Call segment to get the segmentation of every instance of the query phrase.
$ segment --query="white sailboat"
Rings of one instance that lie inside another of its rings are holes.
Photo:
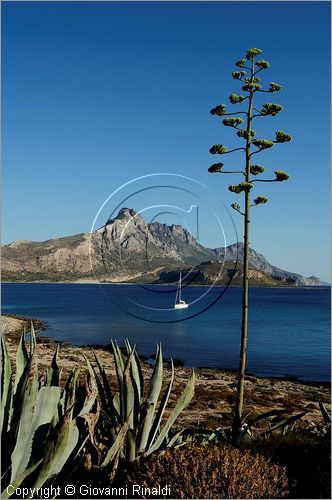
[[[182,301],[182,293],[181,295],[182,289],[181,283],[182,279],[182,273],[180,273],[180,277],[179,281],[176,295],[174,308],[177,309],[184,309],[189,307],[189,303],[188,305],[183,299]]]

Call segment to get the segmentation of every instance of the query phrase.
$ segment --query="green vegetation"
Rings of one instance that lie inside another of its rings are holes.
[[[175,407],[170,413],[167,419],[164,418],[172,388],[174,379],[174,366],[171,360],[171,376],[162,395],[163,377],[163,359],[161,346],[158,344],[153,372],[146,391],[140,360],[135,349],[126,341],[126,354],[123,353],[116,342],[112,344],[117,380],[115,392],[103,368],[95,355],[98,372],[94,371],[94,375],[98,386],[100,400],[101,414],[98,425],[99,432],[112,446],[100,459],[101,467],[108,466],[119,451],[119,457],[129,462],[136,460],[141,454],[148,455],[162,448],[174,446],[181,434],[182,430],[171,437],[170,431],[177,418],[190,402],[194,394],[195,377],[193,372],[184,391],[179,395]],[[86,360],[89,367],[90,363]]]
[[[76,468],[82,473],[82,458],[85,470],[105,472],[108,478],[113,477],[120,459],[123,463],[135,461],[140,455],[148,455],[155,451],[171,447],[176,444],[182,432],[173,433],[173,425],[179,415],[191,400],[194,393],[194,372],[183,392],[179,395],[175,406],[165,419],[165,412],[172,388],[174,377],[173,362],[171,377],[160,399],[163,383],[163,359],[160,345],[157,349],[155,366],[145,395],[142,370],[136,350],[126,341],[126,352],[121,351],[116,342],[112,344],[118,384],[114,392],[105,371],[95,355],[96,368],[85,358],[86,366],[85,374],[78,369],[72,371],[64,383],[61,379],[61,370],[58,365],[59,345],[50,365],[44,373],[40,372],[37,365],[35,332],[32,325],[29,347],[26,343],[24,331],[17,349],[15,374],[13,374],[4,336],[1,340],[2,355],[1,376],[2,484],[2,498],[10,498],[6,486],[11,485],[10,492],[22,485],[37,489],[52,480],[52,484]]]
[[[222,122],[224,126],[232,127],[236,130],[237,136],[245,140],[245,145],[231,150],[222,144],[213,145],[210,149],[210,154],[226,154],[237,151],[245,152],[244,171],[224,170],[224,164],[220,163],[214,164],[207,169],[211,173],[236,173],[244,176],[244,181],[234,185],[230,185],[228,189],[235,194],[244,193],[244,205],[242,209],[239,203],[234,203],[230,206],[244,217],[244,243],[243,272],[242,321],[241,342],[237,396],[233,427],[234,437],[238,439],[243,417],[244,386],[246,367],[246,359],[248,328],[248,313],[249,303],[248,299],[249,279],[249,233],[251,208],[268,203],[268,198],[262,195],[258,195],[251,204],[250,199],[251,190],[255,187],[254,182],[281,182],[286,180],[290,177],[286,172],[279,170],[274,171],[275,179],[261,179],[256,177],[263,173],[265,169],[262,165],[252,164],[252,156],[274,146],[274,145],[291,141],[291,136],[282,131],[277,131],[275,140],[260,138],[255,138],[256,132],[252,127],[253,120],[265,116],[277,116],[284,108],[279,104],[267,102],[258,109],[254,107],[254,101],[257,93],[274,93],[282,90],[282,85],[271,81],[267,90],[262,89],[261,80],[256,74],[269,68],[269,63],[262,59],[255,59],[263,52],[257,48],[249,48],[245,57],[234,64],[243,70],[232,72],[233,79],[243,83],[242,90],[246,95],[231,94],[229,98],[231,104],[247,103],[246,109],[226,114],[226,106],[222,104],[215,107],[211,110],[211,115],[222,116],[227,116]],[[238,128],[245,121],[245,128]],[[241,114],[244,118],[235,116]],[[257,150],[252,150],[253,145]]]
[[[78,451],[82,441],[77,422],[78,417],[83,417],[87,414],[95,399],[86,398],[79,402],[75,395],[75,388],[78,372],[74,373],[68,380],[63,390],[60,386],[60,371],[57,365],[57,350],[51,365],[42,378],[38,377],[38,370],[35,353],[36,344],[34,330],[32,326],[29,352],[23,334],[17,350],[15,375],[13,378],[10,361],[3,336],[1,340],[2,354],[1,377],[1,430],[2,452],[2,498],[8,498],[6,487],[9,483],[15,488],[31,480],[30,485],[35,488],[40,487],[53,476],[59,474],[69,458],[73,458]],[[81,407],[74,417],[73,408],[74,403]]]
[[[135,349],[126,341],[124,350],[113,342],[114,374],[106,373],[95,353],[93,362],[85,358],[85,367],[71,371],[64,380],[59,363],[59,346],[49,365],[43,373],[37,365],[35,332],[32,327],[29,344],[23,334],[18,345],[13,371],[3,337],[2,344],[1,388],[2,460],[2,498],[8,498],[7,485],[30,487],[73,484],[78,488],[83,482],[96,486],[122,487],[136,483],[151,488],[156,484],[171,485],[171,497],[188,498],[284,498],[328,498],[330,491],[330,415],[322,401],[317,407],[321,412],[321,424],[313,427],[304,420],[305,410],[294,413],[291,407],[276,409],[263,413],[254,412],[247,415],[240,429],[241,439],[234,445],[231,423],[227,415],[223,426],[211,431],[198,426],[185,428],[173,424],[194,395],[194,373],[184,389],[174,386],[175,373],[172,361],[170,370],[164,375],[162,349],[158,345],[151,377],[143,376],[143,366]],[[219,391],[214,397],[228,398],[228,392]],[[206,405],[212,400],[213,395],[207,391]]]

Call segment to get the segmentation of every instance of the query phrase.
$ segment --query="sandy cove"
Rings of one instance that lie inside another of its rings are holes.
[[[291,414],[306,411],[308,412],[301,420],[301,425],[305,426],[310,425],[315,431],[315,426],[322,424],[322,418],[318,402],[323,402],[329,411],[331,402],[330,383],[306,383],[282,379],[252,376],[247,376],[246,380],[245,401],[245,413],[252,412],[252,416],[276,408],[286,408]],[[228,370],[201,368],[195,369],[196,377],[196,383],[195,396],[186,410],[179,418],[177,423],[183,425],[201,426],[210,429],[230,424],[236,393],[236,373]],[[17,345],[24,327],[29,330],[30,318],[13,315],[2,315],[2,331],[6,339],[7,349],[14,364]],[[61,343],[59,359],[59,364],[63,369],[63,379],[65,380],[70,370],[79,366],[84,371],[84,355],[94,363],[93,351],[90,347],[77,347]],[[41,321],[33,320],[37,333],[37,358],[41,371],[48,366],[53,356],[56,344],[55,340],[42,334],[46,327]],[[170,408],[176,402],[176,398],[184,387],[191,373],[190,368],[175,367],[175,379],[170,404]],[[98,358],[115,383],[115,373],[112,355],[109,348],[94,348]],[[147,379],[152,370],[148,363],[142,359],[143,372]],[[165,380],[169,379],[170,369],[165,367]]]

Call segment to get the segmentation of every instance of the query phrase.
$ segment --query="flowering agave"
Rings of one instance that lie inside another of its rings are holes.
[[[225,114],[226,113],[226,109],[225,105],[221,104],[223,105],[219,105],[212,109],[211,109],[210,113],[213,115],[216,115],[221,116]]]
[[[275,180],[279,182],[284,181],[289,179],[289,175],[285,172],[281,170],[278,170],[274,171],[276,178]]]
[[[254,165],[250,165],[250,173],[255,176],[264,172],[265,170],[263,166],[258,164]]]
[[[266,103],[262,105],[261,114],[264,115],[268,115],[275,116],[284,108],[281,105],[273,103]]]
[[[273,147],[274,144],[273,141],[265,139],[257,139],[259,138],[252,140],[252,144],[262,150],[265,149],[267,149]]]
[[[291,135],[287,134],[282,131],[276,131],[276,142],[278,143],[282,143],[291,141],[292,139]]]
[[[241,103],[245,100],[245,96],[239,95],[232,93],[229,97],[230,102],[233,104]]]
[[[208,169],[209,172],[212,173],[220,172],[222,169],[224,165],[223,163],[214,163],[216,164],[212,164]]]
[[[223,145],[219,144],[217,144],[213,146],[209,150],[211,154],[223,154],[227,152],[227,148]]]
[[[274,103],[264,103],[259,111],[254,106],[254,101],[261,92],[274,93],[282,90],[282,86],[274,82],[270,82],[268,88],[264,88],[257,73],[269,68],[269,62],[264,59],[256,58],[263,52],[257,48],[248,48],[245,57],[235,62],[235,66],[241,70],[232,72],[233,79],[242,82],[242,89],[245,95],[239,95],[233,92],[229,97],[231,104],[247,104],[246,108],[231,114],[242,114],[241,120],[235,120],[235,116],[223,119],[223,125],[235,128],[237,136],[245,140],[245,146],[228,151],[224,145],[216,144],[210,150],[211,154],[222,154],[240,150],[245,152],[245,168],[241,170],[231,171],[212,165],[208,170],[212,173],[218,172],[222,174],[235,173],[245,176],[241,183],[229,185],[228,190],[236,194],[244,193],[244,206],[242,210],[239,203],[232,203],[231,207],[244,217],[244,237],[242,315],[241,344],[236,411],[234,416],[233,425],[234,437],[239,436],[243,409],[245,371],[246,367],[247,334],[248,330],[248,290],[249,276],[248,272],[250,211],[252,207],[268,203],[268,198],[264,196],[258,196],[250,203],[251,190],[256,186],[255,182],[279,182],[287,180],[290,175],[280,170],[275,170],[275,179],[261,179],[260,174],[264,172],[264,166],[252,163],[252,156],[272,147],[276,144],[288,142],[292,139],[290,135],[280,131],[276,131],[276,140],[255,138],[257,132],[251,127],[255,118],[267,116],[275,116],[283,110],[282,105]],[[211,113],[221,116],[226,114],[226,107],[214,107]],[[243,115],[245,119],[243,128],[237,128],[242,122]],[[258,149],[252,152],[252,146]]]

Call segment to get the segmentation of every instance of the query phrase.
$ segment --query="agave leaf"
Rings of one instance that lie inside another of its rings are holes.
[[[14,388],[14,392],[15,392],[20,378],[28,361],[29,357],[26,346],[25,339],[25,327],[24,330],[22,334],[17,348],[16,359],[16,371]]]
[[[13,491],[21,485],[26,478],[27,477],[40,465],[43,460],[43,458],[36,463],[32,465],[23,471],[22,474],[18,475],[15,479],[11,484],[12,488]],[[1,495],[1,499],[8,499],[11,495],[7,492],[7,488],[6,488],[2,491]]]
[[[171,376],[170,381],[166,390],[164,394],[161,402],[159,406],[158,411],[154,420],[152,428],[150,434],[148,442],[148,448],[153,443],[158,432],[160,428],[161,421],[167,404],[168,402],[172,387],[174,378],[174,366],[172,358],[171,361]]]
[[[65,464],[77,445],[79,440],[79,431],[76,424],[76,421],[70,419],[70,412],[67,412],[64,418],[60,429],[58,430],[55,443],[49,446],[46,452],[45,458],[43,462],[43,465],[36,479],[33,487],[38,488],[42,486],[48,479],[55,475],[59,474]]]
[[[78,378],[80,373],[80,370],[81,369],[77,368],[72,371],[68,377],[63,393],[63,395],[61,399],[63,400],[63,410],[62,415],[66,413],[67,412],[69,408],[73,406],[75,402],[76,390],[76,386]]]
[[[183,428],[185,429],[182,429],[174,435],[167,445],[167,448],[170,448],[174,446],[177,441],[183,433],[187,428]],[[186,444],[186,441],[180,444]],[[188,440],[189,442],[189,439]]]
[[[7,435],[7,430],[11,411],[12,395],[12,374],[10,361],[8,353],[3,335],[1,335],[1,357],[2,361],[1,366],[1,403],[0,422],[0,426],[2,433],[3,437]],[[4,441],[2,441],[2,445],[4,446]]]
[[[169,417],[164,426],[153,445],[149,449],[147,453],[149,454],[158,449],[159,449],[163,442],[167,436],[170,429],[173,424],[178,416],[189,403],[194,395],[195,379],[195,375],[194,370],[188,382],[188,383],[176,405]]]
[[[158,400],[162,385],[163,377],[163,364],[162,349],[160,343],[157,347],[156,359],[153,372],[150,383],[149,391],[148,400],[156,406]]]
[[[125,367],[125,361],[121,350],[118,345],[116,341],[111,341],[112,346],[113,350],[114,357],[116,358],[115,360],[119,370],[119,374],[123,374]]]
[[[132,429],[129,429],[127,433],[128,448],[127,453],[128,458],[129,462],[133,462],[135,460],[136,456],[136,444],[135,435]]]
[[[133,371],[137,371],[137,375],[136,373],[134,374],[135,378],[135,381],[138,377],[139,381],[139,385],[137,382],[137,386],[139,391],[140,396],[140,400],[142,400],[144,393],[144,379],[142,371],[142,369],[139,357],[137,353],[136,347],[134,347],[134,351],[135,351],[134,355],[133,366]]]
[[[275,409],[268,411],[261,414],[257,416],[250,419],[246,419],[246,420],[249,426],[255,423],[260,420],[280,415],[287,413],[288,410],[284,409]]]
[[[331,422],[331,418],[326,409],[325,405],[321,402],[319,402],[319,405],[323,418],[325,424],[330,424]]]
[[[130,374],[131,370],[131,363],[134,355],[134,351],[132,350],[128,358],[126,366],[123,377],[124,390],[125,412],[125,417],[129,424],[129,428],[133,428],[134,418],[135,396],[135,391],[132,379]]]
[[[121,428],[117,435],[117,436],[113,444],[109,450],[104,460],[101,465],[101,468],[108,466],[117,455],[120,451],[122,447],[127,434],[128,428],[128,423],[126,422]]]
[[[35,462],[33,443],[35,437],[38,441],[39,448],[46,436],[49,427],[57,408],[61,393],[61,387],[42,387],[38,392],[36,397],[37,388],[36,383],[32,383],[25,407],[23,402],[23,406],[17,438],[16,444],[12,456],[12,472],[10,484],[12,483],[17,475],[20,475],[25,469],[30,461]],[[31,395],[31,400],[28,399]]]
[[[139,453],[146,449],[150,434],[151,436],[153,419],[156,407],[161,389],[162,385],[163,377],[163,361],[161,347],[158,343],[156,354],[156,359],[152,375],[150,382],[149,391],[147,402],[149,404],[144,420],[141,430],[139,441],[138,450]]]
[[[107,416],[110,420],[113,428],[116,428],[117,423],[120,419],[120,406],[116,404],[118,396],[116,395],[113,396],[109,382],[105,371],[96,354],[94,350],[93,351],[94,355],[101,378],[101,382],[94,368],[93,368],[100,398],[101,402],[103,408],[107,409]]]
[[[33,321],[31,321],[30,340],[30,356],[31,358],[34,354],[36,347],[36,339],[35,332],[34,328]]]
[[[86,379],[86,389],[88,393],[84,406],[81,411],[79,415],[82,416],[85,414],[89,413],[95,402],[98,395],[98,388],[95,376],[94,371],[87,357],[84,355],[85,360],[88,368],[88,376]]]
[[[302,417],[308,412],[305,411],[298,414],[294,415],[293,415],[279,422],[268,429],[260,433],[261,435],[265,435],[273,432],[276,430],[281,429],[293,423]]]
[[[47,386],[59,386],[60,384],[60,370],[58,364],[58,358],[60,346],[60,344],[58,343],[53,357],[51,363],[51,364],[47,372]]]
[[[121,423],[124,423],[126,420],[126,393],[125,386],[123,378],[124,378],[124,362],[121,351],[119,349],[117,343],[112,341],[113,351],[115,363],[116,372],[118,381],[120,401],[120,415]]]
[[[17,386],[16,391],[13,395],[12,404],[12,411],[9,430],[8,438],[8,442],[10,446],[10,454],[13,449],[15,445],[17,439],[17,435],[19,430],[20,418],[22,413],[23,407],[23,403],[28,386],[29,380],[29,376],[33,360],[33,356],[30,356],[22,374],[19,379]]]

